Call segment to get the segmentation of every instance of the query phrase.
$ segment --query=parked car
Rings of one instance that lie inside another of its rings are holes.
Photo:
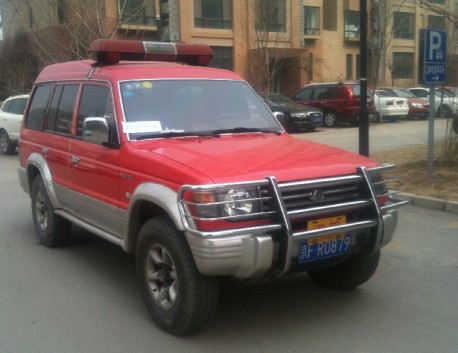
[[[403,88],[387,87],[381,87],[378,89],[390,92],[399,97],[406,98],[409,107],[408,118],[417,118],[424,119],[429,116],[429,100],[425,98],[418,97],[413,93],[407,89]]]
[[[446,117],[451,115],[457,113],[458,107],[458,98],[454,94],[447,90],[437,89],[435,91],[435,104],[436,114],[442,117]],[[430,88],[419,87],[416,87],[407,89],[418,97],[429,99],[430,92]]]
[[[321,126],[323,113],[317,108],[295,103],[293,100],[281,94],[272,93],[267,96],[267,104],[272,112],[278,112],[282,113],[284,117],[281,122],[285,130],[289,132],[300,131],[313,131],[317,126]],[[261,93],[260,97],[266,100],[265,95]]]
[[[375,118],[371,121],[381,121],[386,119],[391,121],[399,119],[403,119],[407,117],[409,109],[407,98],[403,98],[399,97],[395,94],[387,90],[379,89],[374,90],[374,100],[377,113]]]
[[[348,122],[356,126],[359,120],[360,100],[360,87],[359,83],[330,82],[326,83],[311,84],[307,85],[296,94],[293,98],[296,103],[312,106],[320,109],[323,113],[323,124],[328,127],[333,127],[339,122]],[[369,118],[373,119],[372,115],[376,113],[373,99],[368,92],[368,104]]]
[[[29,96],[27,95],[18,95],[7,98],[0,109],[0,153],[6,155],[14,153],[18,145],[20,129],[26,104]]]

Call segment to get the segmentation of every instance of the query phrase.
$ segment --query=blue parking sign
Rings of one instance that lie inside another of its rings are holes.
[[[427,29],[423,32],[425,36],[424,41],[424,73],[423,77],[425,83],[446,83],[446,63],[447,51],[446,46],[447,40],[447,36],[445,31],[433,29]]]

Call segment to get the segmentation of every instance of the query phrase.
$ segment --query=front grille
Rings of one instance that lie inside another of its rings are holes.
[[[371,214],[374,218],[371,224],[376,225],[375,219],[377,218],[376,206],[368,190],[363,175],[349,175],[340,177],[324,178],[284,183],[278,185],[288,222],[289,222],[292,236],[314,236],[314,232],[306,231],[307,220],[316,219],[338,215],[347,215],[350,224],[354,224],[359,228],[357,224],[360,221],[359,216],[362,210],[368,210],[367,214]]]

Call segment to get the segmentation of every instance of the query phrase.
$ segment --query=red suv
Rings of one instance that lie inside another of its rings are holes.
[[[311,84],[300,90],[293,98],[297,103],[312,106],[320,109],[323,113],[323,124],[328,127],[333,127],[339,122],[348,122],[354,125],[358,125],[360,105],[360,85],[357,83],[321,83],[317,84]],[[368,102],[369,122],[371,117],[376,111],[373,99],[368,92]]]
[[[234,72],[204,67],[212,56],[211,48],[203,45],[107,40],[98,40],[90,47],[97,59],[62,63],[49,66],[42,71],[34,84],[21,129],[19,178],[24,191],[30,194],[33,220],[38,237],[44,246],[57,246],[67,241],[75,224],[119,246],[127,253],[135,254],[140,288],[149,313],[161,328],[178,335],[201,329],[214,313],[217,303],[219,278],[251,279],[255,278],[274,279],[288,274],[307,271],[316,282],[332,288],[346,289],[355,287],[367,281],[376,270],[382,248],[391,240],[397,221],[397,208],[403,204],[390,199],[382,173],[392,167],[349,152],[298,139],[287,134],[255,91]]]

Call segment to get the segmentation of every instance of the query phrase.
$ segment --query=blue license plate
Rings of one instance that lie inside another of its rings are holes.
[[[338,233],[336,234],[321,236],[310,238],[301,243],[299,251],[298,262],[301,263],[327,258],[350,252],[351,248],[351,234]],[[325,218],[312,220],[307,221],[307,229],[309,230],[326,228],[341,225],[346,223],[346,216],[343,215]]]
[[[308,239],[300,244],[298,262],[301,263],[328,258],[331,257],[350,252],[351,248],[351,234],[337,234],[335,235],[329,235]]]

